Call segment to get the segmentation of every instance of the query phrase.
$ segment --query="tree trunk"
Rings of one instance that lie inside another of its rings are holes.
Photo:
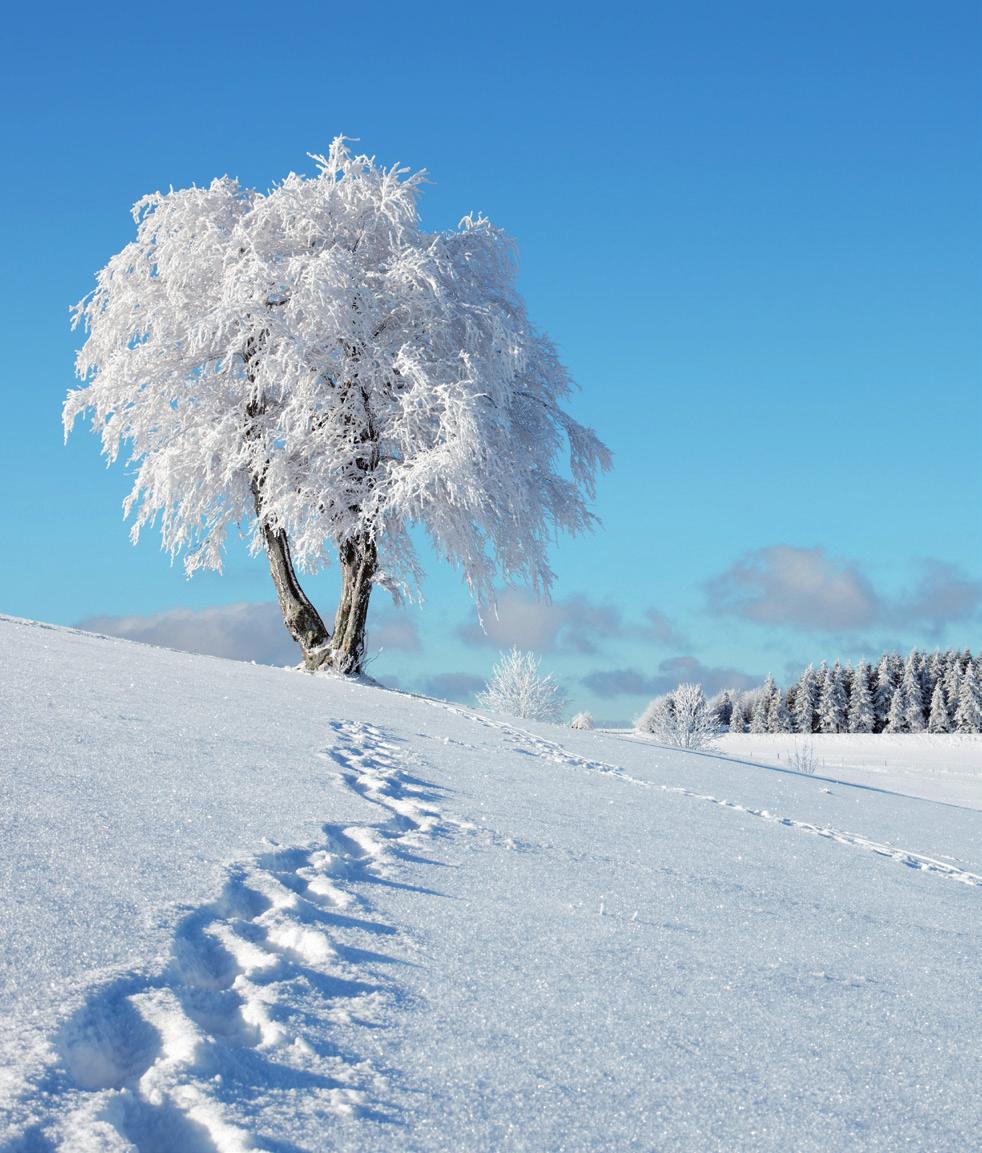
[[[365,631],[373,577],[377,569],[377,551],[373,541],[365,534],[346,542],[338,549],[342,582],[333,637],[328,631],[321,617],[300,586],[293,564],[286,533],[265,523],[259,513],[261,484],[255,484],[257,514],[271,573],[285,625],[301,649],[305,667],[312,672],[320,668],[330,668],[340,673],[357,675],[362,673],[365,651]]]
[[[273,580],[285,624],[292,637],[300,646],[306,668],[312,671],[330,663],[331,637],[322,619],[302,589],[297,579],[285,532],[261,523],[261,530]]]
[[[338,551],[342,582],[329,661],[334,669],[342,673],[358,674],[362,672],[365,652],[365,630],[373,577],[377,568],[377,552],[375,544],[365,533],[343,543]]]

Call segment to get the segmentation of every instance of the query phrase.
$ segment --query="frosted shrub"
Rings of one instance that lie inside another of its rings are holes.
[[[592,715],[588,712],[580,712],[573,717],[571,723],[571,728],[578,730],[592,730],[594,726]]]
[[[560,722],[567,702],[566,692],[551,674],[541,675],[539,671],[540,661],[534,654],[513,648],[510,652],[501,656],[484,691],[478,694],[478,703],[491,711],[505,713],[519,718],[555,722]]]
[[[635,724],[641,732],[648,732],[664,743],[691,749],[707,748],[711,746],[719,730],[716,714],[707,703],[701,685],[683,682],[672,692],[652,701]]]
[[[814,744],[810,741],[794,741],[789,758],[789,766],[793,771],[809,775],[814,775],[817,765]]]

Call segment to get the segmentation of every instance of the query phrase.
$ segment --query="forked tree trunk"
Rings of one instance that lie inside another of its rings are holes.
[[[338,549],[342,583],[333,636],[302,588],[297,577],[285,531],[270,526],[262,517],[262,480],[257,478],[252,485],[258,521],[281,611],[287,630],[301,648],[305,667],[311,671],[326,667],[345,674],[360,674],[363,670],[365,647],[364,637],[373,578],[377,568],[377,550],[370,537],[363,535],[346,542]]]
[[[338,552],[342,582],[333,635],[329,633],[321,617],[302,589],[297,578],[285,533],[262,524],[261,531],[284,622],[291,635],[301,648],[305,667],[309,670],[329,668],[344,674],[360,674],[363,670],[365,651],[365,632],[373,578],[377,568],[377,549],[366,535],[343,544]]]

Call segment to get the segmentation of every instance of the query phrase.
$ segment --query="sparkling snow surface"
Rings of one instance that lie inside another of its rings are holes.
[[[979,1132],[979,911],[982,900],[982,815],[975,811],[554,726],[518,726],[464,709],[343,681],[189,655],[0,619],[0,1149],[22,1153],[196,1153],[443,1150],[464,1153],[516,1151],[960,1151],[974,1148]]]

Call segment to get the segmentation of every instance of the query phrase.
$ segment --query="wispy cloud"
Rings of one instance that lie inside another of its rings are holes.
[[[300,660],[299,650],[286,631],[278,606],[273,603],[240,603],[201,609],[176,609],[148,615],[90,617],[78,623],[80,628],[188,652],[275,665],[293,665]],[[418,650],[421,644],[415,620],[395,610],[383,610],[370,620],[365,644],[370,652],[386,649]]]
[[[763,678],[734,668],[707,666],[693,656],[680,655],[661,660],[654,674],[647,674],[633,667],[605,670],[596,670],[583,677],[581,683],[599,697],[610,698],[622,696],[653,697],[670,691],[683,681],[700,683],[709,696],[725,688],[745,689],[759,684]]]
[[[464,672],[447,672],[428,677],[420,683],[420,691],[429,696],[465,703],[477,692],[484,688],[485,682],[483,678]]]
[[[967,576],[948,563],[930,559],[920,562],[921,574],[911,591],[899,597],[880,593],[855,562],[830,556],[824,549],[778,545],[747,552],[728,569],[707,581],[704,587],[710,611],[762,624],[833,633],[845,633],[872,627],[918,625],[937,635],[949,624],[977,618],[982,607],[982,581]]]
[[[912,620],[923,623],[931,633],[938,634],[950,623],[978,619],[982,606],[982,582],[966,576],[948,563],[929,559],[921,562],[921,575],[916,585],[891,608],[892,623],[897,624]]]
[[[855,564],[831,558],[823,548],[801,548],[779,545],[748,552],[728,569],[706,583],[705,590],[711,611],[760,623],[829,631],[863,627],[873,624],[879,617],[882,606],[870,583]]]
[[[672,620],[663,612],[650,606],[643,614],[643,622],[636,630],[637,636],[663,646],[678,649],[685,647],[687,643],[685,636],[677,628]]]
[[[581,595],[549,602],[543,601],[522,590],[509,588],[498,594],[497,611],[488,613],[483,628],[476,619],[460,627],[456,635],[468,645],[502,650],[514,646],[543,653],[556,652],[591,654],[596,653],[605,640],[621,634],[622,629],[620,609],[608,604],[598,604]]]

